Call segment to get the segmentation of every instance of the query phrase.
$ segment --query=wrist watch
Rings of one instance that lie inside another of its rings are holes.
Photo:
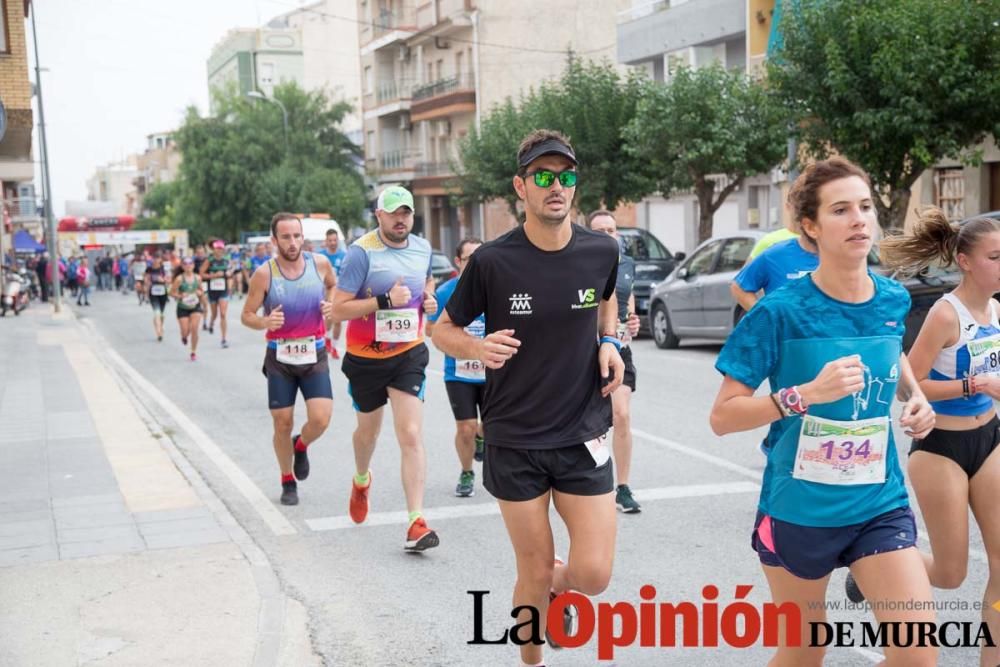
[[[805,414],[807,409],[800,394],[797,386],[793,386],[789,388],[783,389],[779,393],[779,398],[784,406],[791,412],[797,414]]]

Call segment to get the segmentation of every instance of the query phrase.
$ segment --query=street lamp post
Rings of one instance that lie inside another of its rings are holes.
[[[286,156],[289,152],[290,148],[289,144],[288,123],[288,115],[285,106],[278,100],[276,98],[268,97],[260,91],[254,90],[246,93],[246,97],[253,99],[259,99],[276,104],[281,109],[283,116],[284,135],[286,148]]]
[[[42,92],[41,71],[38,53],[38,44],[35,19],[37,6],[37,1],[31,9],[32,34],[34,46],[36,78],[35,82],[38,100],[39,120],[39,135],[42,153],[42,170],[44,197],[43,202],[43,213],[46,223],[46,234],[48,241],[49,260],[48,264],[51,278],[51,291],[55,313],[59,313],[61,309],[61,286],[59,278],[59,263],[58,242],[55,222],[52,212],[52,193],[49,170],[48,149]]]

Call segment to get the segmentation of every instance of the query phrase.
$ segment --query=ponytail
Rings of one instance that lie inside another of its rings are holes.
[[[953,264],[957,253],[965,249],[959,249],[960,229],[949,221],[941,209],[934,207],[925,207],[920,212],[911,235],[899,234],[887,237],[880,243],[880,254],[882,262],[904,276],[911,276],[919,273],[932,264],[939,263],[943,265]]]

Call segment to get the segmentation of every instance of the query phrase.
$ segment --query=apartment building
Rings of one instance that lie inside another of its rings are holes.
[[[516,224],[505,204],[485,206],[459,204],[447,195],[453,178],[458,142],[497,104],[561,75],[566,59],[563,53],[567,48],[592,57],[613,57],[615,38],[615,4],[553,0],[542,6],[522,0],[358,0],[359,36],[366,172],[378,190],[390,184],[402,184],[414,192],[416,209],[416,231],[426,236],[433,246],[450,253],[461,238],[471,235],[492,239]]]
[[[88,201],[95,202],[105,202],[108,210],[113,211],[113,215],[135,215],[139,213],[135,181],[139,175],[137,164],[138,159],[137,155],[130,155],[125,160],[98,166],[87,181]]]
[[[171,132],[161,132],[147,135],[147,145],[143,153],[136,155],[135,160],[137,174],[133,181],[135,196],[135,210],[137,215],[142,215],[144,210],[143,199],[150,188],[160,183],[169,183],[177,178],[181,160],[181,154],[176,145]]]
[[[4,234],[2,246],[9,249],[11,241],[11,232],[24,228],[37,238],[41,238],[43,226],[33,182],[34,170],[32,143],[33,120],[32,101],[32,84],[29,78],[26,33],[26,19],[31,8],[31,0],[0,0],[0,198],[2,205],[0,212],[0,234]]]
[[[242,95],[255,90],[271,96],[276,85],[288,81],[294,81],[304,88],[304,60],[301,30],[287,27],[280,20],[277,27],[266,26],[261,28],[230,30],[214,48],[207,62],[208,85],[210,92],[232,86]],[[210,109],[214,114],[214,103],[210,94]]]

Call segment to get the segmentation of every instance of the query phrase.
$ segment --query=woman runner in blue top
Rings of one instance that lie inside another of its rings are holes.
[[[1000,637],[1000,614],[990,606],[1000,598],[1000,512],[995,497],[1000,484],[1000,456],[996,453],[1000,432],[994,401],[1000,398],[1000,304],[992,297],[1000,288],[1000,220],[977,218],[960,226],[952,225],[940,209],[925,208],[911,234],[884,240],[881,251],[887,265],[911,275],[932,264],[956,264],[963,274],[959,286],[932,306],[909,355],[915,375],[937,414],[936,426],[926,438],[913,440],[908,466],[909,475],[926,523],[932,553],[924,558],[931,584],[940,588],[957,589],[966,577],[969,550],[968,510],[971,506],[988,555],[989,577],[984,595],[983,620],[988,623],[993,637]],[[996,666],[1000,661],[1000,650],[983,647],[980,665]]]
[[[910,306],[909,294],[899,283],[868,272],[866,261],[878,228],[869,179],[862,169],[838,157],[808,166],[788,193],[794,221],[818,248],[819,266],[814,272],[767,295],[741,321],[720,354],[716,366],[725,376],[711,413],[712,430],[719,435],[769,425],[767,462],[752,539],[776,604],[793,602],[801,609],[801,646],[790,645],[783,627],[772,667],[821,665],[825,648],[809,646],[809,623],[826,620],[824,606],[829,578],[835,568],[848,566],[873,602],[886,602],[874,609],[878,622],[934,622],[930,585],[919,553],[915,548],[916,530],[893,440],[889,409],[894,394],[904,401],[900,424],[909,434],[922,438],[934,426],[934,414],[915,380],[902,349],[904,322]],[[916,646],[916,640],[910,646],[887,646],[885,664],[915,667],[936,664],[937,648]],[[755,390],[768,378],[773,394],[754,397]]]

